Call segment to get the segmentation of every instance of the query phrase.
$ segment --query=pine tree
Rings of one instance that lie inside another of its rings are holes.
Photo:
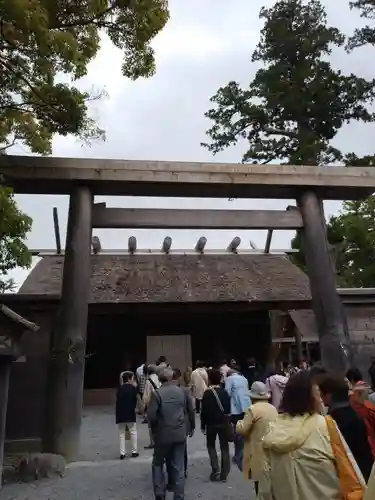
[[[363,28],[357,29],[354,32],[353,36],[349,40],[347,47],[350,50],[366,45],[366,44],[375,45],[375,0],[358,0],[350,2],[350,8],[359,10],[362,18],[372,21],[373,25],[366,24]]]
[[[248,146],[242,158],[243,162],[262,163],[280,162],[298,165],[326,165],[341,159],[343,154],[330,144],[342,125],[352,120],[375,121],[375,116],[368,106],[375,97],[375,81],[368,81],[353,74],[345,75],[333,68],[328,59],[333,46],[342,47],[345,43],[345,36],[336,28],[328,25],[324,8],[318,0],[280,0],[271,9],[261,8],[260,16],[265,22],[257,48],[251,60],[261,66],[248,88],[242,89],[234,80],[221,89],[210,99],[216,106],[205,114],[215,124],[206,132],[212,142],[203,145],[215,154],[239,142],[247,142]]]

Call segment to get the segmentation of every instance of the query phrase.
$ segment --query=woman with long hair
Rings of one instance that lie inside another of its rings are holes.
[[[265,452],[265,464],[259,486],[259,499],[264,500],[345,500],[351,499],[362,500],[365,489],[364,480],[335,423],[331,418],[320,415],[321,405],[318,387],[313,384],[311,376],[308,371],[301,371],[290,378],[285,388],[278,418],[270,425],[270,429],[263,440],[263,448]]]

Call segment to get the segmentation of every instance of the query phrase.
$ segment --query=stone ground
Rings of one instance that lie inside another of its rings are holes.
[[[117,431],[114,421],[113,409],[96,408],[85,411],[82,428],[81,455],[78,462],[70,464],[65,477],[26,484],[16,484],[5,486],[1,492],[1,498],[5,500],[153,500],[151,477],[151,461],[152,451],[142,449],[148,442],[148,434],[147,425],[138,423],[138,440],[141,455],[138,459],[118,460],[118,448]],[[186,500],[254,500],[255,496],[251,483],[244,480],[240,472],[233,466],[228,482],[224,484],[212,483],[208,480],[210,469],[204,439],[197,424],[196,434],[189,441],[189,467],[186,485]],[[171,493],[168,498],[174,498]]]

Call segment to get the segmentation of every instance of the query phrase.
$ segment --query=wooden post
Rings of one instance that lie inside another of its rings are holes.
[[[162,248],[162,252],[166,253],[167,254],[170,252],[172,244],[172,238],[168,236],[166,236],[163,241]]]
[[[128,239],[128,250],[130,254],[134,254],[136,252],[137,248],[137,241],[136,237],[132,236],[131,235]]]
[[[68,219],[61,299],[52,338],[52,345],[48,377],[46,423],[42,449],[46,452],[61,454],[68,459],[75,459],[79,451],[79,443],[81,419],[85,361],[85,352],[88,306],[90,292],[92,217],[93,196],[89,188],[82,186],[77,186],[70,196],[70,201]]]
[[[198,239],[198,240],[195,247],[195,251],[199,253],[204,253],[204,249],[206,245],[207,242],[207,238],[203,236]]]
[[[264,253],[270,253],[271,244],[272,240],[273,233],[273,229],[269,229],[267,233],[267,237],[265,247]]]
[[[313,306],[316,318],[319,334],[322,362],[324,367],[333,372],[343,375],[350,365],[351,350],[346,319],[339,296],[336,290],[336,284],[329,252],[324,216],[320,200],[314,191],[307,191],[301,195],[298,201],[304,223],[303,236],[303,248],[310,281]]]
[[[301,333],[297,327],[294,328],[294,333],[296,349],[297,361],[299,367],[302,362],[303,358],[303,349],[302,338]]]
[[[237,236],[233,238],[227,248],[227,251],[235,253],[241,243],[241,238]]]
[[[53,210],[54,231],[55,235],[56,249],[57,254],[61,254],[61,242],[60,233],[59,222],[58,211],[57,207],[54,207]]]
[[[2,484],[3,461],[4,457],[4,446],[6,434],[6,424],[7,408],[8,398],[9,384],[11,364],[12,358],[5,356],[0,356],[0,489]]]

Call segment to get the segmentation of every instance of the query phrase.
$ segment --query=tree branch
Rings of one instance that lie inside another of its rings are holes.
[[[2,65],[15,76],[23,81],[30,89],[34,94],[39,99],[43,102],[45,102],[45,100],[41,94],[39,92],[22,74],[22,73],[15,70],[10,63],[1,58],[0,59],[0,65]]]
[[[15,144],[19,138],[17,135],[15,135],[12,142],[9,144],[5,146],[0,147],[0,155],[2,155],[6,154],[6,150],[10,148],[15,145]]]
[[[265,132],[264,133],[271,135],[280,135],[292,138],[298,138],[298,134],[296,132],[292,131],[285,131],[272,128],[266,128],[262,130]]]
[[[97,14],[89,19],[77,21],[76,22],[60,23],[61,24],[56,23],[53,27],[53,28],[58,29],[63,29],[76,27],[81,26],[86,26],[94,23],[99,21],[100,19],[104,17],[112,11],[118,6],[118,4],[117,0],[115,0],[112,5],[103,11]]]

